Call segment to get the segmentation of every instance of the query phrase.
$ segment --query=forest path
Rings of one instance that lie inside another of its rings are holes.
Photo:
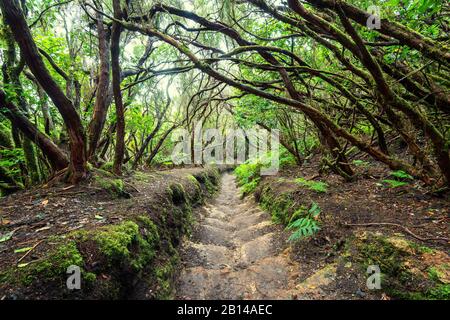
[[[318,278],[314,286],[308,282],[297,285],[299,264],[290,260],[288,250],[282,239],[282,228],[272,223],[270,215],[260,209],[253,199],[241,199],[233,174],[224,174],[222,178],[222,187],[219,194],[212,202],[203,207],[199,224],[190,240],[184,242],[182,250],[182,262],[183,268],[177,280],[176,287],[176,298],[181,299],[286,299],[311,297],[309,288],[314,288],[316,292],[317,285],[328,284],[327,275]]]

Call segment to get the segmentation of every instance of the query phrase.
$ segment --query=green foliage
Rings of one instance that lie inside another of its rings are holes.
[[[410,299],[414,300],[437,299],[448,300],[450,297],[450,285],[445,282],[445,274],[448,270],[449,266],[446,264],[440,264],[440,259],[433,260],[425,259],[423,254],[429,254],[431,249],[410,241],[406,240],[402,237],[385,236],[378,234],[368,232],[362,234],[351,240],[351,257],[357,259],[362,265],[364,272],[369,265],[378,265],[382,271],[383,281],[383,289],[390,295],[398,299]],[[417,270],[425,270],[426,268],[427,273],[417,272]],[[441,252],[439,253],[444,255],[447,253]]]
[[[369,162],[357,159],[358,160],[353,160],[352,163],[357,166],[364,167],[370,166],[369,165],[370,163]]]
[[[107,227],[100,231],[95,233],[94,239],[98,244],[101,252],[111,259],[111,261],[119,261],[129,256],[130,253],[129,248],[132,242],[135,241],[138,236],[138,226],[135,222],[128,221],[121,224]]]
[[[257,178],[243,185],[242,186],[241,190],[243,194],[248,194],[254,191],[258,185],[260,180],[260,178]]]
[[[296,164],[296,161],[293,155],[289,152],[284,148],[284,147],[280,148],[279,164],[281,168],[283,168],[287,166],[294,165]]]
[[[24,152],[22,148],[5,149],[0,148],[0,166],[8,175],[12,177],[16,180],[21,178],[20,173],[21,175],[20,166],[25,163],[25,159]]]
[[[326,193],[327,191],[328,184],[324,182],[320,181],[307,180],[303,178],[298,178],[294,180],[296,181],[295,182],[301,185],[306,187],[310,190],[314,191],[318,193]]]
[[[258,162],[251,163],[250,161],[240,165],[234,171],[237,178],[238,185],[242,187],[241,191],[245,195],[254,191],[258,185],[260,181],[260,172],[262,165]]]
[[[400,181],[388,179],[385,179],[381,181],[385,183],[386,183],[388,188],[396,188],[404,186],[409,184],[406,182]]]
[[[398,170],[390,173],[390,175],[398,179],[404,179],[411,180],[414,178],[403,170]]]
[[[13,235],[14,232],[10,231],[12,232],[3,233],[5,234],[0,233],[0,243],[5,242],[11,239]]]
[[[306,211],[305,207],[301,207],[292,215],[291,220],[287,227],[288,230],[294,230],[288,240],[291,241],[297,241],[309,237],[313,235],[321,229],[317,220],[321,212],[319,205],[317,203],[313,202],[308,210]]]
[[[262,189],[260,193],[260,201],[262,208],[270,212],[272,216],[272,220],[276,223],[287,224],[290,218],[290,214],[294,208],[294,204],[292,199],[292,195],[288,192],[281,193],[274,191],[270,185],[265,185]]]

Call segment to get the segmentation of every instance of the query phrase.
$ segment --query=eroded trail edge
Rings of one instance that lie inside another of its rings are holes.
[[[242,199],[232,174],[224,174],[222,178],[222,187],[217,198],[203,207],[199,223],[191,238],[184,242],[182,250],[182,260],[183,268],[177,280],[176,287],[176,297],[182,299],[290,299],[299,292],[295,282],[298,277],[298,264],[290,260],[288,252],[282,238],[282,231],[279,226],[273,224],[269,214],[261,210],[251,198]]]

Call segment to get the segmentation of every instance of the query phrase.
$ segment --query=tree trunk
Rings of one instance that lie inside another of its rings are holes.
[[[120,38],[122,27],[119,23],[113,22],[111,37],[111,51],[112,73],[112,83],[116,112],[116,142],[114,159],[113,172],[118,175],[121,175],[122,171],[122,166],[124,157],[125,145],[124,136],[125,138],[125,128],[124,109],[121,90],[120,88],[121,78],[119,61],[120,49]],[[122,14],[119,0],[113,0],[114,16],[117,19],[121,19]]]
[[[97,20],[98,44],[100,64],[99,69],[99,77],[95,103],[92,119],[89,126],[88,139],[89,137],[88,157],[90,161],[95,157],[95,153],[98,146],[98,142],[100,138],[105,122],[109,104],[108,101],[109,75],[110,64],[109,61],[110,57],[107,31],[103,24],[102,14],[97,14]]]

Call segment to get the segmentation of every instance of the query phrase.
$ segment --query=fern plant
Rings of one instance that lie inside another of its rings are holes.
[[[408,185],[408,182],[404,180],[413,180],[414,178],[403,170],[395,170],[397,171],[392,171],[389,175],[395,178],[393,179],[385,179],[381,181],[385,183],[386,183],[388,188],[396,188]]]
[[[321,229],[317,220],[321,212],[320,206],[316,203],[314,201],[307,212],[304,206],[300,207],[293,215],[289,224],[286,229],[294,231],[287,240],[291,242],[306,238],[311,236]],[[292,218],[296,218],[295,220]]]
[[[388,188],[395,188],[407,185],[409,184],[407,182],[394,180],[388,179],[381,180],[388,185]]]

